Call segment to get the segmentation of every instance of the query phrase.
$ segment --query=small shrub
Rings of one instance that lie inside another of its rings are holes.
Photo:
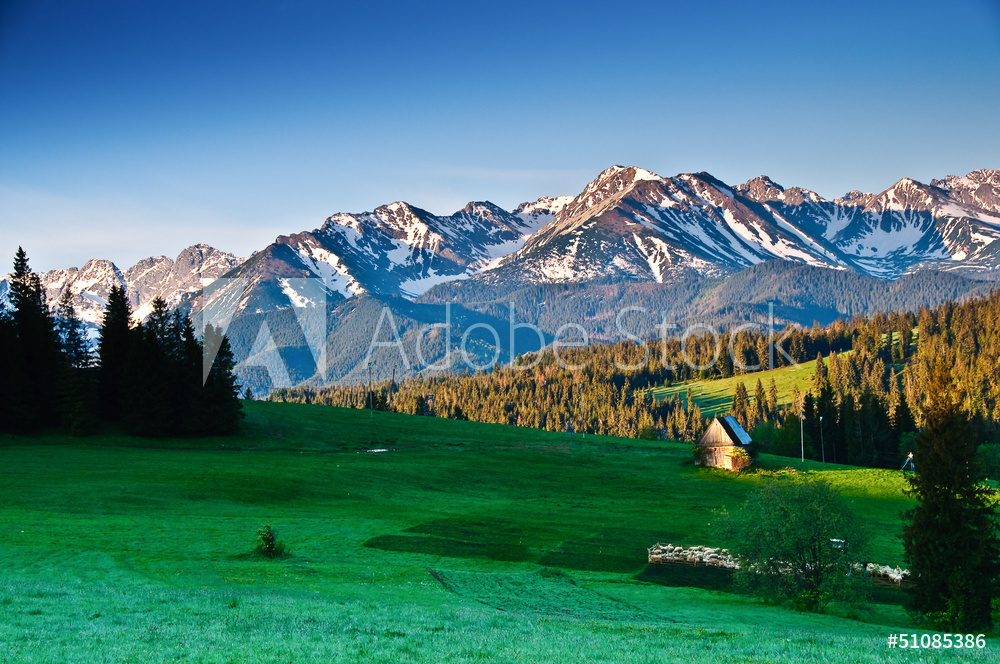
[[[284,542],[278,540],[278,533],[269,525],[265,525],[257,530],[257,545],[255,549],[256,553],[264,557],[273,559],[287,556],[289,553]]]
[[[750,466],[753,460],[752,455],[747,451],[739,447],[737,447],[732,450],[731,454],[732,466],[734,470],[742,470]]]

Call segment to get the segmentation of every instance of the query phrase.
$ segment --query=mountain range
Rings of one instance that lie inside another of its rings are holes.
[[[679,319],[703,317],[724,323],[762,315],[753,293],[732,287],[731,277],[743,275],[736,283],[762,279],[772,286],[793,275],[816,285],[811,294],[794,287],[769,289],[783,320],[804,323],[883,308],[934,303],[933,299],[961,297],[986,290],[1000,273],[1000,170],[980,170],[923,184],[906,177],[878,195],[854,191],[830,201],[802,187],[785,188],[763,175],[733,187],[704,172],[663,177],[636,166],[607,168],[576,196],[545,197],[507,211],[489,202],[473,202],[445,217],[399,201],[362,214],[333,214],[317,229],[284,236],[244,260],[203,244],[190,247],[173,260],[162,256],[146,259],[122,272],[108,260],[92,259],[81,269],[54,270],[40,275],[52,302],[70,288],[83,319],[96,325],[111,284],[124,285],[140,318],[156,295],[196,313],[214,302],[244,316],[231,332],[235,346],[249,356],[269,351],[258,340],[261,323],[269,314],[326,301],[333,335],[324,360],[332,365],[319,372],[317,356],[302,353],[302,335],[286,334],[276,353],[304,358],[298,377],[358,380],[358,368],[382,307],[388,306],[415,344],[419,322],[444,321],[446,304],[453,303],[463,325],[502,324],[507,306],[517,305],[517,313],[551,333],[577,315],[600,336],[610,333],[607,314],[625,299],[639,303],[657,301]],[[849,292],[867,290],[870,296],[847,301],[819,285],[836,282]],[[231,277],[202,298],[194,297],[206,285],[223,276]],[[288,316],[269,324],[270,332],[290,326]],[[480,349],[487,358],[495,341],[484,339]],[[951,277],[918,277],[928,271],[953,273]]]
[[[396,296],[414,300],[439,284],[471,278],[489,283],[565,283],[610,278],[663,283],[693,272],[705,277],[722,277],[767,260],[778,259],[892,279],[924,269],[951,271],[978,279],[997,279],[1000,269],[1000,171],[979,170],[962,177],[950,176],[927,185],[905,178],[880,194],[851,193],[831,201],[803,188],[784,188],[763,176],[732,187],[703,172],[663,178],[641,168],[615,166],[604,171],[577,196],[546,197],[508,212],[489,202],[472,202],[451,216],[438,216],[400,201],[363,214],[333,214],[319,229],[280,237],[241,266],[239,274],[264,281],[293,278],[322,278],[334,299],[346,299],[366,293],[379,298]]]
[[[78,317],[93,329],[100,324],[111,286],[124,287],[136,317],[143,320],[151,309],[152,300],[160,295],[172,308],[178,306],[187,297],[242,264],[243,260],[205,244],[196,244],[184,250],[174,260],[164,256],[144,258],[123,272],[111,261],[103,259],[91,259],[80,268],[73,267],[42,272],[39,276],[50,304],[55,305],[67,289],[71,292]],[[10,275],[5,275],[0,281],[0,296],[4,301]]]

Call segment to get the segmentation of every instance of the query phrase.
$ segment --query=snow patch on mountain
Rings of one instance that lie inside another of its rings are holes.
[[[408,279],[399,284],[400,291],[406,296],[412,299],[426,292],[436,285],[469,278],[471,275],[463,273],[458,275],[440,274],[436,274],[434,269],[430,269],[426,276],[418,278]]]

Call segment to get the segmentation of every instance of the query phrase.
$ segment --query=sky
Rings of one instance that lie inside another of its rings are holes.
[[[638,165],[665,176],[704,170],[733,185],[764,173],[785,186],[804,186],[830,199],[851,190],[881,191],[905,176],[922,181],[1000,164],[1000,0],[792,2],[665,2],[616,6],[607,2],[314,2],[302,0],[221,2],[4,0],[0,5],[0,261],[23,245],[36,271],[83,265],[89,258],[108,258],[124,269],[147,255],[173,255],[200,241],[245,257],[283,235],[317,228],[334,212],[362,212],[399,199],[438,214],[450,214],[472,200],[489,200],[507,209],[541,196],[576,194],[610,164]]]

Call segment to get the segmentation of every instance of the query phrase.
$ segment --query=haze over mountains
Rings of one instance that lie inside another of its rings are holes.
[[[638,167],[614,166],[604,171],[577,196],[546,197],[508,211],[488,202],[472,202],[456,213],[443,217],[399,201],[362,214],[335,213],[318,229],[282,236],[244,260],[205,245],[190,246],[175,261],[162,256],[146,259],[123,271],[107,260],[93,259],[79,269],[54,270],[41,275],[52,303],[69,288],[85,321],[97,324],[111,284],[124,285],[139,318],[145,315],[154,296],[197,310],[215,300],[256,322],[230,331],[236,345],[252,357],[263,315],[326,301],[331,314],[330,331],[341,330],[330,342],[332,371],[313,370],[333,379],[357,377],[358,345],[368,347],[381,306],[387,304],[411,343],[421,322],[443,322],[445,303],[461,305],[455,316],[467,326],[478,322],[501,323],[505,299],[518,304],[518,313],[552,333],[560,322],[579,315],[600,335],[608,331],[608,311],[624,302],[654,303],[677,318],[703,316],[721,322],[759,317],[763,292],[775,302],[783,319],[809,324],[813,319],[921,304],[981,292],[1000,276],[1000,170],[979,170],[925,184],[906,178],[879,194],[852,192],[831,201],[800,187],[786,188],[763,176],[733,187],[704,172],[665,178]],[[234,278],[202,301],[192,299],[201,288],[222,276]],[[757,294],[727,284],[726,278],[739,273],[741,283],[758,283]],[[852,300],[830,292],[831,284],[869,294]],[[919,276],[925,271],[951,272],[954,276]],[[549,297],[560,284],[567,295]],[[793,277],[784,291],[772,287]],[[486,340],[481,352],[488,354],[493,342]],[[817,284],[805,291],[795,286]]]

